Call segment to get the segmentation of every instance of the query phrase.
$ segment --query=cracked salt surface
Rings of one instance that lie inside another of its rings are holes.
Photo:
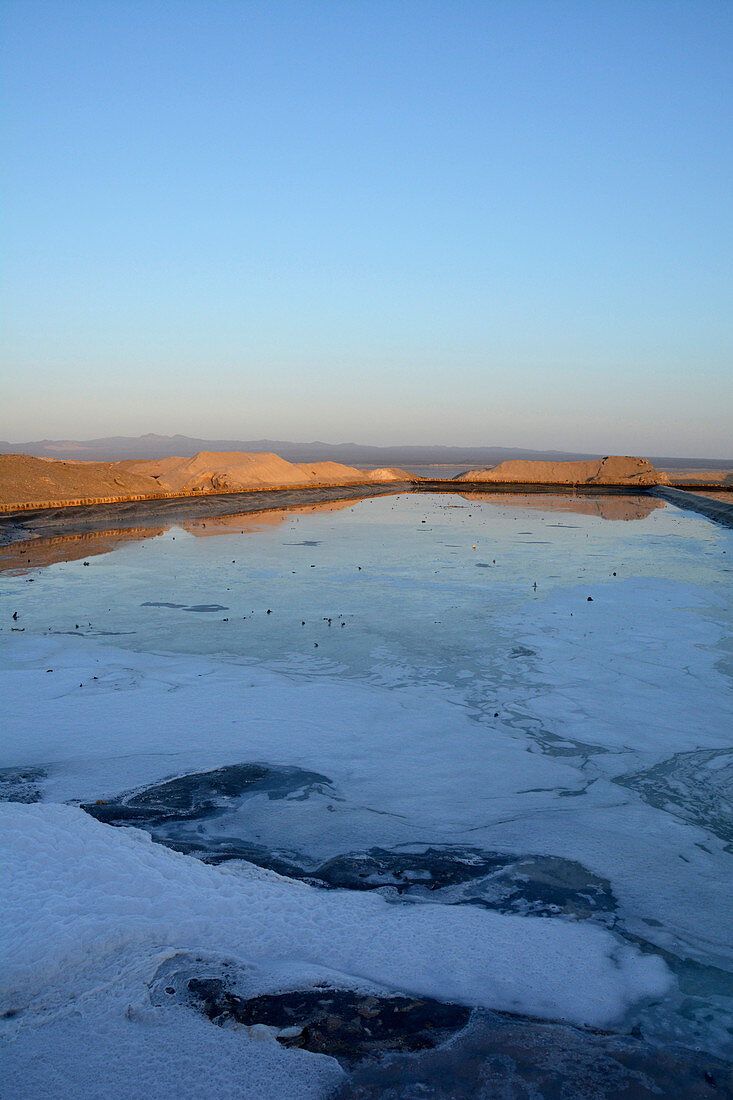
[[[169,953],[198,952],[215,978],[228,957],[249,974],[249,997],[328,981],[347,989],[407,994],[620,1029],[640,1025],[645,1036],[727,1054],[732,1010],[729,869],[724,799],[730,795],[730,582],[722,567],[731,551],[731,534],[667,506],[628,524],[580,514],[574,527],[554,528],[548,546],[529,548],[517,528],[539,534],[554,523],[547,500],[521,510],[472,500],[469,514],[457,496],[367,499],[336,515],[294,516],[279,528],[196,539],[194,527],[82,563],[62,563],[35,574],[36,584],[5,577],[3,790],[14,886],[5,900],[7,1050],[21,1078],[40,1042],[74,1078],[62,1048],[82,1031],[89,1080],[114,1080],[118,1070],[142,1089],[154,1050],[166,1050],[167,1094],[187,1095],[193,1065],[208,1065],[213,1090],[227,1096],[245,1073],[255,1096],[326,1095],[343,1074],[330,1059],[244,1038],[235,1050],[230,1033],[192,1017],[190,1008],[152,1005],[147,985]],[[153,844],[134,828],[113,828],[62,802],[91,804],[90,812],[112,821],[119,797],[145,805],[145,791],[173,779],[241,764],[308,782],[233,790],[203,813],[201,800],[184,821],[132,821],[158,838]],[[107,1065],[87,1032],[94,1021],[104,1043],[125,1048]],[[224,608],[229,618],[185,613],[193,607]],[[11,634],[7,620],[17,608],[25,631]],[[475,570],[475,543],[489,568]],[[35,1095],[55,1095],[39,1078]]]

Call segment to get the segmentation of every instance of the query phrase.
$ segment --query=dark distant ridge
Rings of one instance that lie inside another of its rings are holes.
[[[246,440],[201,439],[179,435],[169,436],[148,434],[137,437],[107,437],[84,441],[47,440],[13,443],[0,441],[0,453],[19,453],[46,458],[106,461],[139,458],[190,457],[201,451],[273,452],[292,462],[305,462],[329,460],[351,465],[403,466],[409,469],[410,465],[463,465],[474,468],[495,465],[508,459],[525,459],[558,461],[602,458],[601,454],[552,450],[534,450],[526,448],[419,445],[380,446],[351,443],[330,444],[320,441],[305,443],[270,439]],[[733,460],[646,456],[658,468],[669,469],[691,467],[702,469],[733,468]]]

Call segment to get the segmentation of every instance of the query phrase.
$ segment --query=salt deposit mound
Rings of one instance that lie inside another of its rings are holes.
[[[659,472],[644,458],[611,456],[598,460],[560,462],[546,461],[510,460],[490,468],[473,470],[457,476],[458,481],[536,484],[650,486],[669,483],[667,475]]]

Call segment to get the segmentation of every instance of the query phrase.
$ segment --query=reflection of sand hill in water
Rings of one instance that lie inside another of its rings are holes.
[[[515,460],[503,462],[491,468],[472,470],[457,476],[454,480],[507,483],[589,485],[652,485],[668,483],[667,475],[660,473],[645,458],[612,456],[597,460],[566,462]]]
[[[24,572],[65,561],[79,560],[113,551],[124,541],[141,541],[161,535],[175,526],[197,537],[203,537],[236,533],[255,533],[264,526],[276,526],[301,515],[337,511],[353,507],[362,497],[357,496],[344,500],[305,505],[295,505],[291,508],[208,517],[183,523],[179,521],[160,527],[136,527],[88,532],[50,537],[37,537],[0,546],[0,572]]]
[[[656,509],[665,507],[665,502],[653,497],[639,496],[578,497],[513,493],[493,493],[473,492],[460,495],[470,503],[485,502],[498,505],[503,508],[518,507],[538,511],[554,511],[595,516],[604,520],[625,521],[642,519],[646,518]]]
[[[0,547],[0,572],[11,571],[24,572],[62,562],[79,560],[113,551],[124,541],[140,541],[163,534],[164,528],[137,527],[61,536],[34,538]]]
[[[353,497],[347,500],[305,505],[295,505],[290,508],[212,517],[196,521],[177,524],[185,531],[197,537],[204,537],[230,533],[255,533],[264,526],[276,526],[305,514],[312,514],[326,512],[334,512],[353,507],[362,497]]]
[[[373,471],[362,471],[352,467],[333,462],[303,463],[299,464],[291,463],[272,453],[218,452],[201,452],[192,458],[170,459],[145,462],[131,461],[124,464],[130,472],[155,478],[161,490],[186,492],[193,491],[232,490],[284,486],[297,486],[402,480],[408,480],[409,476],[402,471],[384,469]]]

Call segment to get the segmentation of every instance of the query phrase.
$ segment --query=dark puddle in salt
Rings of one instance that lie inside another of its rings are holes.
[[[86,803],[82,808],[99,820],[112,825],[131,825],[148,830],[159,843],[214,864],[239,858],[318,887],[364,891],[377,890],[390,901],[432,901],[446,904],[473,905],[502,912],[599,920],[612,927],[618,907],[609,883],[572,860],[549,856],[497,853],[470,846],[442,845],[404,845],[391,849],[376,847],[360,851],[347,851],[322,862],[302,850],[268,847],[258,842],[253,830],[247,835],[246,799],[258,795],[289,802],[320,799],[319,811],[345,802],[326,776],[296,768],[259,764],[240,764],[172,779],[106,802]]]
[[[336,1057],[354,1072],[343,1092],[343,1097],[477,1097],[481,1095],[563,1097],[581,1095],[605,1097],[669,1095],[694,1097],[726,1092],[726,1064],[705,1053],[705,1019],[695,1025],[702,1052],[681,1047],[644,1040],[637,1026],[630,1036],[603,1034],[530,1019],[475,1011],[468,1023],[468,1010],[423,998],[360,994],[327,986],[251,998],[238,991],[226,964],[196,959],[160,985],[161,1004],[176,999],[222,1026],[266,1026],[278,1042]],[[393,904],[428,903],[477,906],[502,913],[594,921],[623,934],[641,950],[660,954],[659,948],[625,932],[610,883],[576,862],[559,857],[500,853],[469,846],[417,844],[346,852],[321,862],[305,852],[264,846],[248,828],[248,798],[277,800],[287,816],[287,804],[314,800],[314,814],[348,805],[326,775],[297,768],[257,763],[244,763],[179,777],[106,801],[81,807],[101,822],[145,828],[157,842],[213,864],[240,859],[320,888],[375,891]],[[695,991],[707,978],[700,968],[667,952],[661,952],[688,995],[690,1013],[697,1013]],[[281,821],[278,827],[284,837],[298,834]]]
[[[181,609],[186,607],[186,605],[182,604],[164,601],[146,601],[139,606],[144,607],[163,607],[173,609]]]
[[[208,613],[229,610],[227,606],[219,604],[206,604],[188,605],[164,601],[146,601],[139,606],[144,607],[150,607],[174,609],[178,609],[190,612],[199,612]]]
[[[441,1100],[473,1100],[493,1096],[517,1100],[535,1096],[544,1100],[566,1100],[570,1097],[616,1098],[672,1096],[694,1099],[730,1095],[733,1081],[730,1065],[711,1055],[674,1044],[658,1044],[646,1039],[637,1025],[625,1035],[423,998],[346,989],[321,981],[310,988],[247,996],[248,976],[232,961],[180,953],[163,963],[151,984],[150,999],[156,1008],[175,1003],[198,1012],[221,1028],[258,1028],[248,1034],[277,1041],[280,1045],[336,1058],[348,1073],[337,1095],[343,1100],[431,1097]]]
[[[560,1024],[488,1012],[476,1012],[469,1025],[449,1042],[421,1053],[393,1057],[358,1065],[333,1100],[413,1100],[418,1097],[429,1097],[433,1100],[482,1100],[495,1097],[505,1100],[569,1100],[574,1097],[589,1100],[638,1100],[673,1096],[681,1100],[704,1100],[733,1095],[733,1076],[730,1065],[715,1057],[677,1045],[657,1045],[636,1035],[622,1036]]]

